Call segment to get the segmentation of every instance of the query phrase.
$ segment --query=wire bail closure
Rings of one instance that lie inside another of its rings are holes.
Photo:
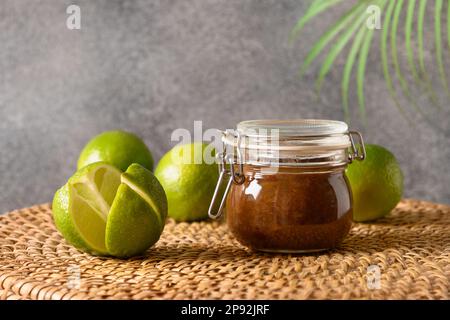
[[[349,163],[352,163],[353,160],[357,160],[360,161],[364,160],[366,156],[366,152],[365,148],[364,141],[360,132],[356,131],[349,131],[349,136],[351,144],[351,153],[349,153]],[[355,135],[358,139],[359,149],[356,145],[353,136]]]
[[[222,142],[227,134],[232,134],[237,138],[236,156],[236,160],[234,154],[227,154],[225,141],[223,144],[223,152],[216,155],[219,165],[219,177],[208,211],[208,216],[212,219],[218,219],[222,215],[228,193],[233,182],[237,184],[243,184],[245,181],[245,177],[243,173],[243,163],[242,154],[240,149],[241,143],[241,134],[237,131],[233,131],[227,130],[222,132]],[[224,191],[220,201],[219,207],[215,213],[214,210],[217,205],[217,200],[223,184],[227,177],[228,177]],[[227,162],[229,165],[229,171],[227,168]]]

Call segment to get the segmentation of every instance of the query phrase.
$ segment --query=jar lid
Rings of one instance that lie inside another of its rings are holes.
[[[249,136],[255,133],[267,131],[275,130],[279,131],[280,136],[318,136],[340,134],[346,133],[348,131],[348,127],[346,123],[341,121],[316,119],[296,119],[292,120],[252,120],[240,122],[237,126],[237,130],[243,134]]]
[[[224,143],[230,145],[237,147],[251,149],[290,150],[308,150],[308,151],[320,149],[344,149],[351,146],[351,142],[347,124],[344,122],[332,120],[310,119],[297,119],[293,120],[252,120],[240,122],[237,126],[237,131],[227,131],[223,138]]]

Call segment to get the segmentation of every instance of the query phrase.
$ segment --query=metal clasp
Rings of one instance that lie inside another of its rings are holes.
[[[234,157],[230,157],[229,160],[231,172],[231,176],[233,177],[233,181],[237,184],[241,184],[245,181],[245,177],[243,171],[243,159],[241,151],[241,136],[239,132],[235,131],[234,133],[237,139],[236,146],[237,159],[237,163],[235,162],[234,161]],[[238,167],[238,171],[236,173],[234,166],[236,163]]]
[[[350,139],[352,152],[350,153],[349,154],[349,160],[350,164],[355,159],[360,161],[364,160],[366,156],[366,152],[363,139],[361,133],[357,131],[349,131],[349,137]],[[358,139],[359,148],[357,147],[353,138],[354,134]]]
[[[218,219],[222,214],[225,205],[226,199],[232,183],[240,184],[244,183],[245,179],[243,172],[243,163],[242,154],[240,149],[241,141],[240,133],[236,131],[233,135],[237,138],[236,151],[236,162],[235,159],[234,154],[226,154],[226,144],[223,142],[223,152],[216,155],[216,157],[219,161],[219,177],[208,211],[208,216],[212,219]],[[224,181],[225,181],[226,177],[229,177],[220,201],[219,207],[215,213],[214,209],[217,205],[216,203]],[[222,132],[223,138],[231,132],[227,130],[228,131]],[[229,165],[229,171],[227,168],[227,162]],[[239,169],[236,172],[235,166]]]

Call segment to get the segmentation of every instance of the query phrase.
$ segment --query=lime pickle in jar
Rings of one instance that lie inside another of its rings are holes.
[[[216,220],[225,210],[228,228],[237,240],[245,246],[259,251],[291,253],[321,251],[338,246],[349,232],[352,222],[352,199],[350,187],[344,172],[348,164],[354,160],[363,160],[365,156],[364,144],[361,135],[355,131],[349,131],[345,122],[326,120],[300,119],[298,120],[253,120],[239,123],[236,130],[227,130],[222,132],[223,152],[217,155],[220,161],[220,175],[209,211],[209,216]],[[359,146],[355,146],[354,137],[359,138]]]

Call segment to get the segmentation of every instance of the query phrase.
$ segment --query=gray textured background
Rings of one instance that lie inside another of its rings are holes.
[[[340,58],[325,85],[323,95],[317,100],[312,80],[319,67],[315,65],[302,81],[296,74],[302,59],[324,28],[343,10],[333,10],[313,22],[294,45],[289,45],[287,38],[289,32],[310,1],[278,0],[234,0],[156,1],[134,0],[70,1],[1,0],[0,7],[0,167],[0,212],[51,200],[53,193],[74,171],[79,151],[90,137],[104,130],[118,128],[134,131],[144,138],[157,159],[171,146],[170,134],[175,127],[193,128],[193,120],[203,120],[205,128],[219,128],[232,127],[242,119],[309,117],[343,119],[340,95],[340,67],[346,61]],[[441,111],[435,110],[419,93],[416,97],[419,105],[431,115],[434,124],[428,123],[416,113],[410,113],[414,119],[413,126],[404,120],[388,97],[378,61],[378,48],[374,47],[368,66],[367,89],[368,126],[364,129],[357,116],[354,89],[351,95],[354,117],[351,126],[362,131],[367,141],[384,145],[396,154],[404,170],[406,186],[405,196],[450,203],[449,155],[450,121],[447,98]],[[66,6],[71,3],[80,4],[82,12],[82,29],[78,31],[66,29]],[[426,50],[427,66],[433,67],[433,43]],[[427,32],[426,37],[428,44],[433,35]]]

